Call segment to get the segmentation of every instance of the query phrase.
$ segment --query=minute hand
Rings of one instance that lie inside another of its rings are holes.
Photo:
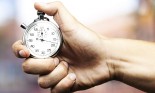
[[[46,40],[43,40],[47,42],[56,43],[51,41]]]

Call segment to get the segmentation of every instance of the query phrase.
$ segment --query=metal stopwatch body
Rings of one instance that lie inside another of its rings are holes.
[[[21,27],[26,30],[25,31],[23,37],[23,43],[28,49],[31,54],[32,57],[39,58],[46,58],[55,56],[59,50],[61,46],[62,42],[62,35],[58,27],[58,26],[51,22],[49,20],[47,17],[44,17],[45,13],[41,12],[38,11],[37,14],[38,14],[38,18],[34,20],[35,21],[31,23],[31,24],[27,26],[23,24],[22,23]]]

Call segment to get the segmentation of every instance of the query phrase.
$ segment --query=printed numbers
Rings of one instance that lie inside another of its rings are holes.
[[[56,41],[58,39],[54,38],[53,37],[53,41]]]
[[[34,33],[30,33],[30,36],[34,36]]]
[[[33,40],[31,39],[27,40],[30,42],[33,42]]]
[[[35,26],[34,31],[38,31],[38,28],[36,27]]]
[[[39,49],[36,49],[35,52],[39,52]]]
[[[51,47],[55,47],[55,44],[51,44]]]
[[[34,48],[36,46],[32,45],[30,47]]]
[[[52,32],[52,35],[56,34],[54,33],[56,32]]]

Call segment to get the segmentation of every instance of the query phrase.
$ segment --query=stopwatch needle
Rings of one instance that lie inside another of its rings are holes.
[[[38,39],[42,41],[40,42],[45,42],[43,41],[53,43],[55,42],[53,42],[42,39]]]
[[[53,43],[53,42],[45,40],[47,42]]]
[[[44,41],[46,41],[44,39],[40,39],[42,43]]]

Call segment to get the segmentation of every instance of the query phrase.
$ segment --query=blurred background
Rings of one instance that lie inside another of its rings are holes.
[[[154,14],[155,10],[155,0],[58,0],[62,1],[69,11],[82,23],[93,30],[105,36],[112,37],[127,38],[143,40],[150,41],[155,41],[155,22],[154,18],[155,18]],[[21,66],[23,59],[18,59],[13,55],[11,47],[14,42],[22,38],[23,31],[20,27],[21,23],[29,24],[37,17],[36,12],[34,8],[34,2],[50,2],[55,0],[0,0],[0,57],[0,93],[50,93],[49,90],[42,89],[38,86],[37,81],[38,76],[28,75],[23,72]],[[118,81],[111,81],[104,84],[95,87],[88,90],[76,92],[77,93],[134,93],[144,93],[144,92],[127,85]]]

